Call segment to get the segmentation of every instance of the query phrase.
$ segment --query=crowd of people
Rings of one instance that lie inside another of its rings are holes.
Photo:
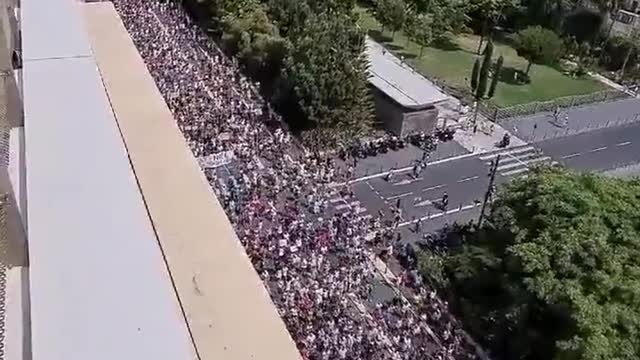
[[[349,173],[336,166],[330,155],[308,153],[283,129],[279,118],[258,94],[250,80],[243,77],[236,63],[224,55],[177,3],[155,0],[115,0],[114,4],[195,156],[201,159],[220,153],[231,153],[234,159],[225,170],[203,168],[255,267],[263,280],[283,320],[305,359],[399,359],[404,360],[443,359],[472,359],[477,358],[451,320],[443,321],[446,307],[424,295],[417,304],[403,297],[369,307],[373,281],[377,274],[371,260],[374,246],[367,234],[378,230],[381,221],[360,216],[356,211],[328,212],[328,199],[335,194],[331,184]]]

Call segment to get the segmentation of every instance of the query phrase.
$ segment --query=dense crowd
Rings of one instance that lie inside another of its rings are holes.
[[[264,281],[281,316],[305,359],[468,359],[475,358],[450,320],[443,321],[445,306],[424,295],[418,306],[402,297],[376,305],[367,305],[376,273],[371,261],[374,242],[367,234],[376,232],[380,225],[379,219],[367,219],[352,211],[340,213],[329,211],[329,197],[335,195],[330,184],[350,173],[339,169],[328,155],[311,154],[301,148],[281,126],[280,119],[260,97],[251,82],[242,76],[235,62],[222,54],[215,44],[195,25],[177,4],[150,0],[116,0],[115,5],[193,152],[201,160],[225,152],[233,155],[233,162],[223,170],[204,168],[205,172],[222,203],[256,269]],[[354,196],[347,189],[344,196]]]

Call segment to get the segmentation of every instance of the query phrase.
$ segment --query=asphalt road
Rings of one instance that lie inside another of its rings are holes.
[[[508,119],[501,122],[502,126],[520,138],[531,143],[563,137],[569,137],[579,134],[610,127],[615,127],[640,121],[640,99],[632,97],[611,102],[598,103],[590,105],[562,110],[559,116],[560,122],[564,122],[565,116],[567,116],[567,124],[557,124],[551,112],[539,113],[531,116]]]
[[[640,163],[640,123],[633,123],[624,126],[599,130],[567,137],[548,140],[524,146],[493,151],[489,153],[473,155],[469,154],[442,161],[437,161],[427,167],[418,178],[413,178],[409,171],[395,175],[389,182],[382,177],[366,178],[351,184],[355,197],[343,203],[343,209],[353,205],[364,215],[376,216],[381,210],[387,220],[392,219],[392,212],[398,201],[403,211],[399,229],[405,239],[420,237],[414,231],[416,219],[421,219],[421,232],[433,232],[445,225],[477,218],[489,181],[488,175],[491,162],[501,155],[496,182],[499,185],[524,174],[532,167],[537,165],[558,163],[576,170],[604,171],[633,164]],[[445,210],[439,204],[445,191],[449,196],[449,205]]]
[[[571,169],[597,171],[605,171],[633,164],[640,163],[640,123],[634,123],[626,126],[604,129],[569,137],[544,141],[534,144],[537,147],[560,163]]]

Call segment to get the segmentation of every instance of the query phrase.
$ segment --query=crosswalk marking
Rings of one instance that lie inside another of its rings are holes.
[[[535,148],[531,146],[525,146],[525,147],[509,150],[498,152],[483,156],[480,156],[479,159],[484,161],[489,160],[496,158],[498,154],[502,155],[503,156],[508,155],[512,155],[520,153],[527,152],[533,150],[535,150]]]
[[[490,166],[495,159],[499,155],[501,156],[500,163],[497,169],[500,175],[507,177],[508,176],[523,175],[534,165],[547,163],[551,165],[557,164],[557,162],[553,161],[550,157],[543,154],[538,150],[532,146],[525,145],[521,147],[496,152],[488,155],[480,156],[478,158]]]
[[[505,172],[501,173],[502,176],[511,176],[519,174],[525,172],[529,171],[529,168],[525,167],[523,168],[521,168]]]
[[[532,159],[520,161],[514,161],[507,164],[498,166],[497,170],[499,171],[506,170],[522,166],[525,166],[525,168],[529,165],[544,161],[546,161],[550,159],[550,157],[546,156],[542,156],[544,157],[540,157]]]

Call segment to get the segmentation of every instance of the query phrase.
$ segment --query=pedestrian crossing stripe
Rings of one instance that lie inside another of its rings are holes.
[[[511,176],[523,173],[524,172],[526,172],[530,170],[531,169],[527,167],[523,167],[523,168],[516,169],[508,171],[503,172],[499,173],[503,176]],[[557,161],[553,161],[548,164],[552,166],[559,164],[558,163]],[[522,175],[522,177],[525,177],[527,175]],[[548,156],[547,159],[548,161]]]
[[[526,146],[524,147],[511,150],[502,151],[494,153],[488,155],[480,156],[479,159],[484,161],[493,159],[497,157],[499,155],[503,156],[508,155],[512,155],[526,152],[530,151],[535,150],[535,148],[531,146]]]
[[[512,161],[524,160],[538,156],[542,156],[537,152],[533,151],[529,152],[524,152],[514,156],[514,155],[509,154],[508,156],[502,157],[501,156],[500,164],[501,164]],[[484,164],[488,165],[492,165],[492,161],[488,161]]]
[[[522,160],[518,161],[514,159],[514,161],[507,164],[498,166],[497,170],[500,171],[506,170],[514,168],[521,166],[528,167],[528,164],[529,165],[545,161],[550,160],[550,157],[546,156],[542,156],[544,157],[540,157],[532,159],[526,160]]]

